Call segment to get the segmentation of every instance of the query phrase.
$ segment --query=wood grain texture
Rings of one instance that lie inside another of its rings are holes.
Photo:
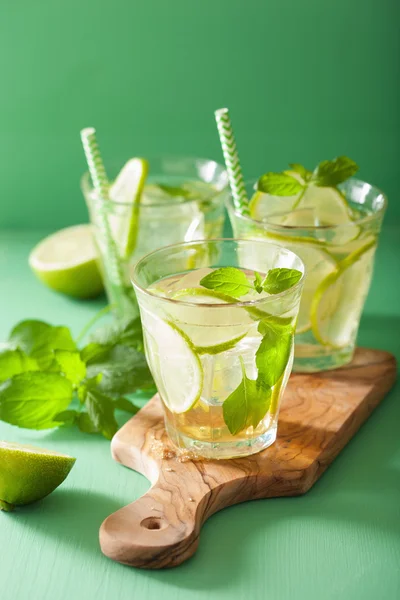
[[[228,506],[250,500],[281,496],[294,496],[306,493],[352,437],[394,384],[396,376],[396,361],[392,355],[382,351],[358,349],[352,363],[344,368],[319,374],[294,374],[290,379],[281,408],[277,442],[264,452],[245,458],[217,461],[190,461],[182,463],[175,458],[161,460],[154,452],[154,440],[161,440],[168,444],[163,424],[161,403],[157,395],[116,434],[112,443],[112,453],[115,460],[145,475],[152,482],[152,487],[143,497],[114,513],[103,522],[100,531],[100,542],[103,553],[114,560],[136,567],[156,569],[177,566],[192,556],[197,548],[202,524],[214,513]]]

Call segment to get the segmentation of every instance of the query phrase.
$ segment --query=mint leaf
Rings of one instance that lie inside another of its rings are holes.
[[[259,384],[254,380],[249,379],[246,374],[243,359],[240,357],[243,379],[239,385],[226,399],[223,404],[223,414],[224,420],[231,434],[235,435],[250,426],[255,428],[268,411],[271,397],[271,389],[262,382]]]
[[[123,345],[117,345],[96,361],[92,361],[87,366],[87,377],[92,378],[99,374],[103,375],[102,379],[98,386],[100,391],[110,396],[118,397],[135,392],[138,389],[144,389],[154,385],[144,354],[131,347]]]
[[[116,409],[124,411],[129,413],[133,415],[137,413],[140,409],[129,400],[127,398],[121,397],[114,401],[114,405]]]
[[[72,383],[59,374],[34,371],[32,372],[19,374],[0,385],[0,419],[14,425],[30,429],[45,429],[59,426],[55,419],[56,415],[68,407],[72,399]]]
[[[217,290],[230,295],[235,298],[239,297],[248,293],[248,290],[253,288],[246,276],[244,272],[239,269],[232,267],[222,267],[213,271],[200,280],[200,285],[208,289]]]
[[[91,434],[99,432],[92,420],[87,412],[84,411],[79,414],[79,416],[77,420],[77,424],[80,431]]]
[[[262,321],[259,323],[258,330],[264,336],[256,353],[256,364],[258,371],[258,375],[257,382],[268,387],[273,387],[280,378],[286,367],[289,359],[294,337],[293,329],[289,326],[281,327],[272,324],[267,321]]]
[[[359,167],[353,160],[345,156],[341,156],[331,160],[322,161],[317,167],[314,172],[313,179],[317,186],[326,187],[334,187],[343,182],[356,173]]]
[[[258,293],[262,293],[263,289],[262,284],[262,279],[261,275],[257,272],[255,272],[254,275],[255,275],[254,284],[253,284],[255,289]]]
[[[268,272],[262,284],[263,289],[270,294],[278,294],[294,286],[302,277],[302,273],[296,269],[280,268],[274,268]]]
[[[0,350],[0,383],[12,377],[17,374],[29,371],[37,371],[39,368],[37,361],[29,357],[23,352],[20,350]]]
[[[62,373],[76,386],[86,377],[86,365],[82,360],[78,351],[57,350],[54,352],[56,361],[58,364]]]
[[[163,191],[169,195],[173,197],[178,197],[189,198],[193,196],[193,193],[189,190],[183,187],[164,185],[166,184],[156,184],[158,188],[159,188]]]
[[[90,336],[90,341],[104,346],[119,345],[124,345],[133,347],[139,350],[143,350],[143,335],[141,321],[139,317],[136,318],[122,321],[100,328]]]
[[[257,190],[269,194],[279,196],[291,196],[300,192],[303,188],[303,186],[297,179],[286,173],[275,173],[269,172],[260,177],[257,183]]]
[[[106,439],[111,439],[118,429],[118,426],[114,414],[114,403],[113,399],[95,389],[92,389],[87,391],[85,402],[88,414],[95,430],[101,432]]]
[[[289,163],[290,169],[295,172],[299,174],[305,182],[309,180],[312,176],[312,172],[307,169],[302,165],[298,163]]]
[[[68,328],[62,326],[58,327],[54,327],[44,322],[35,320],[26,320],[16,325],[9,336],[9,340],[16,344],[19,348],[31,357],[36,359],[39,365],[42,369],[46,369],[53,362],[53,351],[56,349],[69,350],[75,350],[76,346],[74,341]]]
[[[74,410],[66,410],[59,413],[54,417],[55,421],[61,425],[66,426],[70,426],[76,423],[78,419],[80,414],[78,411]]]
[[[99,344],[95,342],[92,342],[87,345],[81,350],[80,354],[82,361],[88,365],[92,363],[98,362],[105,358],[110,351],[112,346]]]

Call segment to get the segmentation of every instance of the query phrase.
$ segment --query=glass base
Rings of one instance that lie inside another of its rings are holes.
[[[354,349],[353,345],[346,346],[345,348],[335,349],[309,344],[295,344],[295,354],[292,372],[309,373],[336,369],[350,363],[353,357]]]
[[[181,450],[184,449],[192,452],[196,455],[204,458],[217,460],[235,458],[247,456],[257,453],[267,448],[275,442],[277,433],[277,425],[275,424],[265,433],[257,437],[235,443],[234,441],[226,442],[206,442],[191,438],[172,428],[170,424],[166,423],[166,430],[169,437],[175,446]]]

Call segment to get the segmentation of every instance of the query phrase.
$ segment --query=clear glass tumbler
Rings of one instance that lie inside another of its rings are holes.
[[[100,258],[100,263],[107,293],[110,303],[117,308],[117,317],[128,318],[138,314],[137,302],[130,282],[129,269],[144,255],[160,247],[180,242],[206,238],[221,237],[224,221],[227,178],[224,167],[211,160],[185,157],[157,157],[148,159],[149,171],[139,209],[139,219],[136,246],[126,255],[123,242],[124,233],[129,225],[132,213],[132,204],[99,199],[93,189],[89,173],[84,174],[81,181],[81,186],[87,205]],[[107,217],[123,270],[124,287],[122,291],[112,283],[112,279],[106,268],[107,263],[100,218],[100,211]],[[108,173],[111,183],[122,167],[121,163]],[[179,189],[185,185],[185,195],[179,194]],[[171,190],[171,194],[165,192],[165,188]]]
[[[262,450],[274,442],[276,437],[279,406],[292,367],[294,331],[298,313],[303,282],[304,264],[294,253],[281,247],[260,241],[238,240],[212,240],[180,244],[160,249],[144,257],[134,266],[132,279],[138,300],[142,322],[147,360],[164,406],[166,431],[177,448],[192,450],[196,455],[215,459],[245,456]],[[251,283],[255,270],[263,274],[274,268],[291,268],[301,272],[301,278],[293,287],[274,295],[252,291],[240,299],[204,287],[201,283],[203,277],[218,267],[238,267]]]
[[[340,186],[340,191],[351,208],[356,210],[359,217],[348,223],[337,225],[310,226],[282,225],[282,213],[272,213],[261,222],[237,212],[230,196],[227,201],[227,207],[235,237],[263,240],[288,248],[297,254],[305,264],[306,274],[295,339],[295,356],[293,370],[299,372],[313,372],[337,368],[352,361],[361,314],[371,284],[375,251],[387,202],[382,191],[353,177]],[[254,194],[255,182],[248,184],[249,197]]]

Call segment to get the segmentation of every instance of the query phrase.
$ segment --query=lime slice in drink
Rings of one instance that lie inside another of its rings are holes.
[[[29,258],[29,263],[36,276],[46,285],[52,289],[70,296],[83,299],[97,297],[103,290],[103,282],[97,264],[97,252],[94,244],[92,230],[90,225],[79,225],[61,230],[49,236],[40,242],[31,252]]]
[[[321,345],[338,348],[343,348],[352,342],[358,326],[359,320],[370,283],[372,275],[373,260],[376,244],[375,240],[371,240],[338,263],[337,268],[321,282],[315,293],[311,306],[311,321],[313,334]]]
[[[0,509],[7,511],[13,510],[15,506],[28,504],[41,499],[53,492],[67,477],[75,462],[76,458],[48,450],[28,445],[20,445],[15,443],[0,441]]]
[[[196,404],[200,397],[203,385],[203,371],[200,359],[195,352],[191,343],[183,331],[174,324],[155,317],[146,311],[142,311],[142,320],[146,333],[146,343],[147,357],[158,388],[164,402],[171,411],[178,414],[188,411]]]
[[[132,254],[136,247],[138,232],[140,203],[143,190],[148,171],[148,165],[147,161],[141,158],[132,158],[125,165],[110,188],[109,193],[110,199],[116,203],[121,203],[121,205],[114,206],[112,212],[109,216],[109,221],[113,236],[121,251],[124,257],[128,258]]]

